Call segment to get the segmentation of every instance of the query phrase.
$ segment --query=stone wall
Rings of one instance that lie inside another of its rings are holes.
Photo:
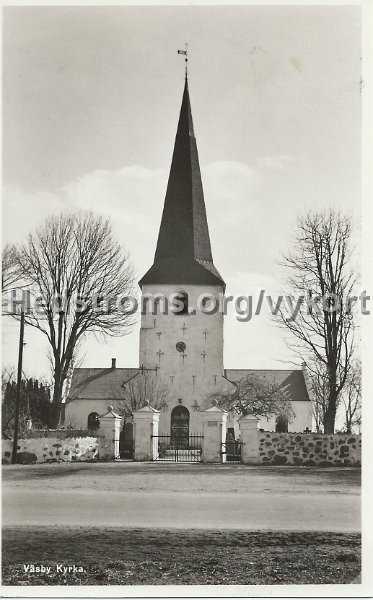
[[[76,437],[63,440],[53,438],[20,439],[18,442],[18,454],[27,453],[31,456],[23,455],[25,462],[35,462],[39,463],[64,461],[62,462],[76,462],[97,459],[98,438],[94,437]],[[13,442],[9,440],[2,440],[2,462],[9,465],[11,461],[12,447]]]
[[[319,466],[361,466],[361,435],[347,434],[342,433],[338,434],[294,433],[279,433],[259,431],[259,458],[260,464]]]

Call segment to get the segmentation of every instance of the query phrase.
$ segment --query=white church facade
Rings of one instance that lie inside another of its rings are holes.
[[[312,406],[307,389],[304,370],[260,370],[224,369],[223,359],[224,341],[222,312],[218,309],[209,315],[209,299],[201,306],[201,297],[211,297],[217,300],[225,294],[225,282],[213,263],[196,141],[194,133],[187,78],[186,79],[168,183],[153,265],[139,282],[143,298],[141,323],[138,368],[120,368],[113,359],[112,364],[101,368],[79,368],[74,370],[65,408],[65,424],[80,428],[90,427],[96,418],[105,413],[109,404],[121,413],[125,403],[127,413],[136,392],[146,395],[152,406],[160,409],[159,432],[170,435],[175,427],[191,433],[202,433],[201,412],[212,405],[211,396],[219,390],[235,389],[235,382],[251,374],[264,381],[276,384],[290,403],[294,414],[288,421],[288,431],[300,432],[312,429]],[[167,299],[175,295],[183,303],[183,310],[176,312],[163,310],[162,297]],[[260,419],[259,427],[271,431],[276,430],[276,416]],[[161,297],[154,307],[152,300],[146,304],[145,298]],[[231,421],[228,425],[238,433],[235,424]]]

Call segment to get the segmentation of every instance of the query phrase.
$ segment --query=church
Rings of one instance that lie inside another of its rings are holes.
[[[211,396],[220,390],[234,390],[237,382],[250,375],[278,386],[291,406],[293,416],[282,420],[285,424],[283,431],[301,432],[312,427],[312,405],[307,388],[307,378],[304,370],[262,370],[224,369],[223,358],[224,335],[222,311],[209,311],[205,305],[225,294],[225,282],[213,261],[196,140],[194,132],[187,76],[186,76],[179,119],[160,228],[153,264],[139,281],[142,295],[142,308],[138,368],[122,368],[116,364],[116,359],[101,368],[75,368],[65,404],[65,426],[90,429],[99,423],[99,416],[107,412],[108,404],[124,416],[128,424],[132,410],[137,410],[147,399],[152,407],[160,411],[159,432],[170,436],[175,429],[181,429],[185,435],[202,432],[200,412],[212,406]],[[278,430],[279,414],[259,419],[259,427],[268,431]],[[172,296],[178,300],[180,309],[176,312],[164,309],[161,300]],[[230,414],[227,429],[235,436],[238,430],[234,418]],[[155,298],[154,302],[145,302],[150,298]]]

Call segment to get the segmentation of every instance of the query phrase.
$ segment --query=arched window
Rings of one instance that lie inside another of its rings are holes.
[[[100,415],[96,412],[93,412],[88,415],[88,419],[87,426],[88,430],[96,430],[100,427],[100,423],[98,418],[99,416]]]
[[[287,417],[283,415],[279,415],[276,420],[276,432],[279,433],[287,433],[288,431],[288,421]]]
[[[188,296],[187,292],[183,291],[180,291],[176,294],[175,299],[178,303],[182,304],[182,307],[180,311],[179,307],[175,313],[177,315],[181,315],[188,314]]]

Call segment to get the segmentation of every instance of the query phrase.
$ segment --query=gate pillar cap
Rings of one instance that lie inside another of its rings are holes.
[[[240,423],[242,421],[254,421],[259,422],[259,418],[255,417],[254,415],[250,413],[251,414],[246,414],[241,416],[239,419]]]
[[[116,413],[114,411],[112,406],[108,406],[107,408],[107,412],[102,414],[98,416],[98,419],[105,418],[114,418],[121,419],[122,417]]]
[[[215,405],[209,408],[202,412],[220,412],[227,413],[229,412],[224,409],[220,408],[219,407]]]
[[[147,412],[148,413],[160,413],[160,411],[154,408],[149,405],[147,405],[140,409],[139,409],[132,414],[134,414]]]
[[[138,410],[133,412],[134,421],[142,420],[155,421],[159,421],[160,415],[160,411],[151,407],[148,405]]]
[[[246,414],[248,415],[244,415],[239,418],[239,426],[240,430],[258,430],[259,423],[259,419],[253,415],[251,414]]]
[[[202,421],[207,421],[211,420],[222,421],[226,420],[229,412],[216,406],[213,406],[208,409],[204,411],[201,411],[201,415]]]

